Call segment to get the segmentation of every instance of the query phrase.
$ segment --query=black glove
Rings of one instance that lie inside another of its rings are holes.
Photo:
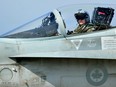
[[[73,31],[69,31],[68,29],[67,35],[69,35],[73,33]]]

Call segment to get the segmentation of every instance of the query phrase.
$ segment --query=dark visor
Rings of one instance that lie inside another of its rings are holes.
[[[76,15],[75,13],[75,17],[78,21],[79,20],[81,19],[81,20],[86,18],[86,14],[84,13],[77,13]]]

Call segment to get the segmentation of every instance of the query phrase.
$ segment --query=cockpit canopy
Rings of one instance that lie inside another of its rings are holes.
[[[90,16],[91,22],[92,23],[94,24],[98,22],[98,23],[102,24],[102,23],[109,23],[110,26],[116,26],[116,15],[115,13],[116,5],[105,5],[101,4],[97,5],[97,4],[92,5],[82,4],[84,5],[80,4],[76,4],[74,5],[70,5],[66,6],[53,10],[53,11],[46,14],[31,21],[20,26],[5,33],[1,35],[0,36],[0,37],[15,38],[33,38],[46,37],[57,36],[61,35],[66,36],[69,30],[70,31],[74,31],[75,29],[78,25],[78,24],[74,15],[78,10],[78,9],[82,9],[88,12]],[[108,11],[102,11],[101,8],[110,8],[108,9],[106,10]],[[111,16],[104,19],[106,15],[104,14],[108,14]],[[97,14],[96,11],[97,11],[99,12]],[[103,20],[99,19],[102,18]],[[99,11],[97,10],[101,10]],[[101,23],[99,22],[103,22]],[[112,10],[109,10],[110,9]],[[105,19],[105,22],[104,21]]]

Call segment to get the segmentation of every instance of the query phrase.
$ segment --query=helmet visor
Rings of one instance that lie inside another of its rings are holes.
[[[86,19],[86,14],[84,13],[77,13],[76,15],[75,13],[75,17],[77,20],[81,20]]]

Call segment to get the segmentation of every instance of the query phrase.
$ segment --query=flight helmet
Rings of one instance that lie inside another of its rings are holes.
[[[82,19],[81,20],[85,19],[86,24],[89,23],[90,23],[90,19],[89,14],[85,11],[81,9],[79,9],[77,13],[74,14],[75,17],[78,23],[78,20]]]

